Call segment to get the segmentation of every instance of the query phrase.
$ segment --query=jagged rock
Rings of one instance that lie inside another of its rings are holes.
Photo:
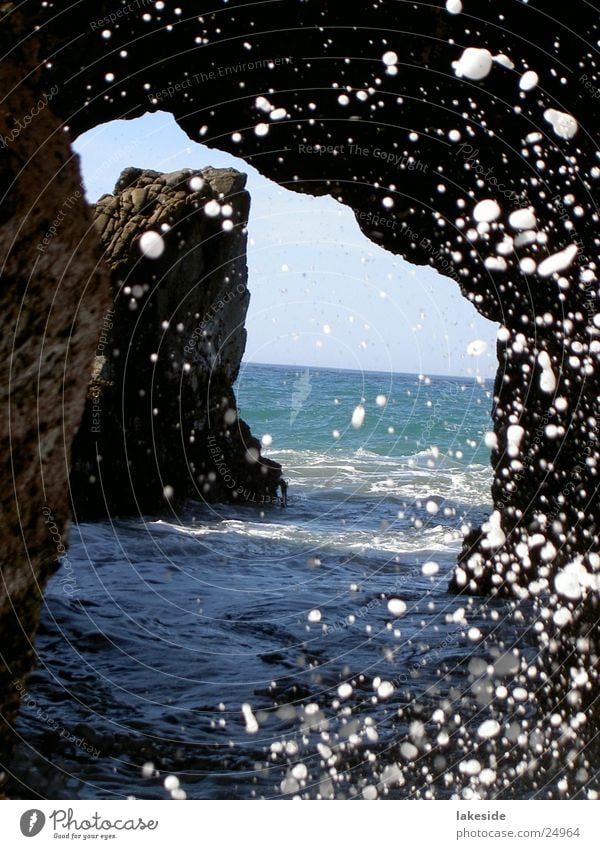
[[[103,326],[81,427],[74,441],[71,485],[75,516],[80,519],[155,511],[187,498],[221,501],[274,501],[282,467],[260,455],[260,443],[238,416],[233,388],[246,344],[245,318],[250,296],[247,288],[246,227],[250,202],[244,175],[232,169],[183,170],[167,174],[128,167],[117,181],[114,195],[105,195],[95,206],[96,226],[111,270],[114,305]],[[163,252],[155,258],[142,250],[144,234],[153,234]]]

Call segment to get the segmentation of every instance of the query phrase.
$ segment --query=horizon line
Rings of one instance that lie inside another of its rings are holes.
[[[400,376],[417,377],[421,374],[425,377],[450,378],[460,380],[477,380],[477,376],[473,375],[460,375],[442,374],[422,372],[382,371],[375,369],[361,369],[343,368],[335,366],[315,365],[311,365],[299,363],[294,364],[284,363],[268,363],[242,360],[240,364],[240,368],[245,365],[253,366],[253,365],[265,367],[290,368],[336,371],[387,375],[391,374]],[[480,376],[485,382],[491,381],[495,378]]]

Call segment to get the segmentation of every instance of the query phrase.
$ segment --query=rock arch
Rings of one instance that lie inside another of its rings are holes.
[[[353,208],[362,230],[375,242],[417,264],[429,264],[453,278],[480,312],[505,327],[498,346],[499,366],[495,392],[494,513],[490,522],[466,541],[455,588],[506,591],[520,596],[539,591],[557,570],[576,559],[593,590],[599,562],[597,516],[598,338],[596,255],[598,243],[594,184],[600,174],[595,134],[600,86],[596,69],[597,21],[592,7],[577,0],[563,23],[563,3],[465,0],[458,14],[449,13],[444,3],[375,2],[361,12],[338,0],[212,6],[185,1],[160,7],[138,0],[120,6],[82,1],[62,10],[32,2],[4,4],[1,43],[8,60],[2,72],[7,95],[1,116],[5,317],[14,330],[3,341],[3,360],[13,362],[10,428],[3,428],[3,450],[26,458],[32,444],[40,446],[39,461],[12,470],[3,498],[9,538],[0,611],[21,649],[4,657],[2,702],[18,703],[13,680],[27,672],[41,589],[56,555],[45,526],[38,480],[45,479],[59,533],[67,525],[66,481],[68,447],[82,411],[87,373],[109,289],[90,231],[91,221],[81,196],[72,202],[68,228],[56,219],[79,184],[78,165],[68,152],[68,139],[102,122],[159,109],[170,111],[190,138],[240,155],[286,187],[316,195],[327,193]],[[64,405],[42,404],[37,428],[30,425],[35,374]],[[25,288],[32,307],[26,332],[22,320]],[[511,219],[511,212],[532,209],[536,224],[526,215]],[[60,317],[45,327],[49,309]],[[66,361],[68,381],[56,364]]]

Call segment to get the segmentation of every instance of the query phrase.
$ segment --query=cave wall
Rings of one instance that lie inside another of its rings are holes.
[[[2,276],[0,299],[3,327],[0,342],[2,413],[0,421],[0,450],[2,455],[0,589],[0,784],[4,752],[9,749],[21,685],[35,659],[34,637],[38,622],[44,587],[66,547],[70,514],[67,485],[72,441],[82,415],[90,365],[97,342],[102,317],[109,304],[108,275],[101,263],[90,211],[84,201],[78,159],[70,153],[69,139],[53,109],[52,88],[46,86],[39,63],[40,47],[15,16],[12,35],[25,37],[13,65],[3,64],[0,70],[0,88],[5,96],[0,111],[0,264]],[[0,31],[0,48],[8,50],[6,31]]]
[[[494,414],[494,512],[489,522],[469,536],[454,583],[456,589],[537,593],[549,585],[574,609],[584,592],[597,596],[598,545],[597,532],[598,313],[596,184],[600,173],[596,135],[600,86],[597,71],[598,18],[593,6],[577,0],[566,7],[552,0],[463,0],[461,13],[451,15],[442,0],[426,4],[383,0],[364,8],[336,0],[227,4],[182,1],[177,5],[78,1],[64,8],[29,1],[2,5],[5,91],[13,91],[2,112],[3,176],[3,244],[13,258],[4,292],[6,321],[19,328],[22,295],[35,261],[38,284],[26,345],[41,346],[58,279],[63,308],[47,326],[61,356],[73,313],[84,290],[88,304],[69,346],[68,364],[82,367],[68,383],[43,350],[44,388],[56,388],[63,405],[41,403],[37,415],[50,462],[43,479],[53,486],[52,508],[62,526],[67,517],[65,448],[83,404],[85,387],[105,305],[92,247],[78,244],[90,216],[80,202],[71,227],[63,229],[40,259],[32,247],[48,230],[70,182],[78,185],[76,166],[67,149],[67,140],[104,121],[160,110],[171,112],[191,139],[240,155],[282,186],[314,195],[327,194],[354,208],[359,225],[373,241],[417,264],[429,264],[452,278],[483,315],[502,324]],[[15,473],[23,510],[19,517],[35,554],[30,578],[17,519],[6,522],[11,548],[2,572],[23,598],[44,568],[43,529],[37,510],[41,477],[29,418],[9,444],[5,429],[5,456],[33,459]],[[23,396],[32,405],[35,349],[20,363],[17,347],[13,406]],[[511,224],[510,213],[530,206],[535,214],[535,224]],[[50,91],[52,99],[33,120],[27,103]],[[12,239],[25,220],[30,239],[16,251]],[[8,517],[17,515],[12,492],[6,491]],[[576,575],[564,580],[564,567],[576,560]],[[466,47],[489,51],[473,59]],[[497,208],[477,204],[494,198]],[[65,438],[55,429],[60,418]]]

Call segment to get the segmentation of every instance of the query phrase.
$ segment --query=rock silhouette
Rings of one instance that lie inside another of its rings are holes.
[[[233,389],[247,340],[244,322],[250,296],[247,286],[246,228],[250,199],[244,188],[245,176],[231,169],[184,170],[166,174],[130,168],[122,173],[113,195],[104,195],[95,206],[95,221],[111,272],[113,304],[100,337],[82,423],[74,442],[71,481],[74,515],[81,519],[158,511],[190,498],[209,501],[274,502],[282,467],[260,455],[260,442],[251,435],[249,427],[239,418]]]

